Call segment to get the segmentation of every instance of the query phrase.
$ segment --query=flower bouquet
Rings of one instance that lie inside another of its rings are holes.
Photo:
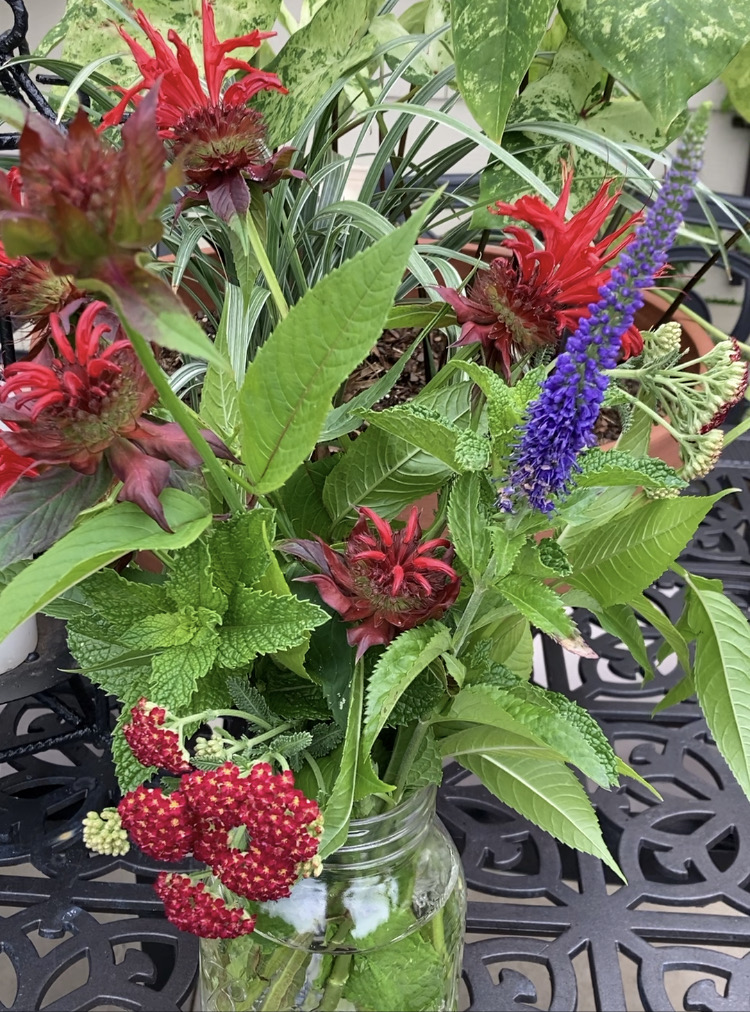
[[[0,637],[38,609],[67,620],[70,649],[83,673],[119,702],[111,746],[123,799],[83,821],[87,846],[117,857],[134,844],[159,864],[155,888],[171,921],[202,938],[203,1009],[455,1009],[466,895],[457,852],[433,815],[444,758],[454,757],[498,797],[565,843],[598,857],[620,874],[575,769],[605,789],[637,774],[617,756],[593,718],[570,700],[531,682],[533,629],[581,655],[594,656],[570,613],[581,606],[622,639],[658,688],[639,618],[655,627],[685,673],[663,704],[697,693],[716,741],[744,789],[749,792],[750,727],[743,711],[750,629],[717,581],[690,575],[675,560],[719,498],[687,493],[688,480],[710,470],[726,437],[718,426],[746,391],[747,367],[735,342],[725,338],[697,363],[684,362],[676,324],[639,331],[635,312],[664,266],[697,175],[707,113],[694,116],[650,208],[613,225],[619,195],[605,179],[575,215],[567,216],[572,175],[567,171],[556,203],[534,196],[492,204],[492,214],[510,217],[499,257],[465,283],[428,268],[435,249],[417,245],[439,197],[413,193],[405,222],[373,233],[354,256],[348,243],[376,219],[354,204],[345,230],[325,203],[299,245],[293,240],[307,200],[324,185],[313,151],[266,148],[267,123],[249,99],[285,89],[274,73],[227,54],[260,47],[264,32],[219,41],[210,0],[203,0],[203,68],[175,32],[167,39],[139,12],[143,42],[121,30],[141,75],[96,122],[81,108],[66,131],[5,101],[5,118],[21,131],[19,165],[0,178],[1,306],[31,324],[31,354],[5,370],[0,392]],[[398,362],[369,389],[346,401],[344,385],[388,325],[418,320],[412,352],[437,323],[453,329],[448,358],[414,398],[377,411],[406,363]],[[200,239],[217,251],[211,270],[223,280],[215,330],[191,317],[174,291],[189,265],[207,262]],[[687,584],[686,613],[674,625],[643,593],[669,567]],[[652,427],[667,426],[683,454],[681,470],[647,454]],[[591,434],[603,405],[619,411],[622,431],[615,450],[602,451]],[[169,285],[153,249],[164,233],[184,226]],[[194,382],[188,390],[165,371],[165,348],[178,353]],[[404,300],[419,285],[427,297]]]

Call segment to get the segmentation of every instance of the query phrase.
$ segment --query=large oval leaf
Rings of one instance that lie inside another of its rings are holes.
[[[408,222],[326,276],[298,302],[276,328],[249,366],[239,399],[242,424],[242,458],[253,486],[260,494],[274,490],[286,480],[313,449],[330,410],[333,395],[354,368],[364,359],[379,337],[412,250],[432,202],[428,201]]]
[[[750,37],[750,6],[746,0],[662,0],[561,0],[560,10],[570,30],[609,72],[638,94],[661,128],[666,128],[684,108],[689,98],[719,75]]]
[[[493,140],[501,140],[509,110],[520,84],[534,57],[537,47],[545,32],[550,15],[555,6],[555,0],[479,0],[452,0],[453,40],[457,79],[461,93],[475,119]]]
[[[101,513],[89,517],[18,574],[0,594],[0,640],[4,639],[16,626],[68,589],[102,567],[130,551],[181,548],[191,543],[209,525],[211,517],[195,497],[175,489],[166,489],[160,498],[173,533],[167,533],[135,504],[127,502],[119,503]]]

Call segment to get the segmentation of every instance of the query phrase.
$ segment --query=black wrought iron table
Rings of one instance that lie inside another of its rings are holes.
[[[746,1012],[750,1007],[750,806],[716,751],[695,703],[687,701],[651,719],[652,703],[680,676],[677,669],[645,687],[627,651],[583,614],[578,617],[600,656],[598,660],[576,659],[551,642],[540,643],[535,677],[586,705],[596,715],[624,757],[665,795],[661,805],[638,783],[593,794],[609,842],[628,878],[623,886],[596,859],[575,854],[508,809],[453,765],[438,796],[441,815],[460,848],[471,890],[464,969],[465,1006],[476,1012],[530,1008],[567,1012],[685,1011],[692,1012]],[[58,668],[71,667],[53,623],[44,628],[39,660],[30,662],[36,695],[6,704],[0,715],[0,748],[12,742],[20,754],[0,756],[0,951],[0,1004],[15,1011],[43,1008],[56,1012],[105,1008],[156,1010],[188,1009],[197,967],[197,942],[165,922],[150,883],[163,865],[131,853],[125,859],[88,855],[80,840],[81,816],[110,802],[117,790],[106,750],[107,714],[73,680],[50,685]],[[736,487],[708,516],[684,559],[695,573],[721,577],[739,605],[750,609],[750,436],[736,441],[705,484],[707,491]],[[672,618],[681,608],[681,588],[675,580],[665,580],[649,593]],[[659,637],[646,627],[649,649],[656,653]]]

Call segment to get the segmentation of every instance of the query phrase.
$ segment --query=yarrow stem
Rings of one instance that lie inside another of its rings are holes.
[[[554,510],[554,498],[568,492],[579,452],[593,443],[593,429],[610,379],[604,371],[615,367],[623,333],[633,324],[637,310],[643,305],[642,290],[649,287],[666,262],[667,254],[679,227],[699,169],[702,144],[708,121],[708,108],[703,106],[691,121],[656,198],[630,246],[624,251],[608,282],[599,289],[600,302],[590,305],[590,316],[582,318],[536,400],[530,406],[521,442],[517,447],[507,486],[498,497],[498,506],[510,512],[519,498],[525,498],[531,506],[546,514]]]

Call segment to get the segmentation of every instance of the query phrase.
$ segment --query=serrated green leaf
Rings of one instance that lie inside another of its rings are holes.
[[[208,545],[211,559],[212,577],[217,586],[226,594],[231,594],[238,584],[253,585],[262,578],[270,562],[264,535],[270,539],[275,536],[274,511],[257,508],[212,525]]]
[[[376,343],[411,252],[433,201],[429,201],[406,223],[330,273],[304,295],[266,341],[247,370],[239,401],[242,420],[242,457],[249,478],[259,493],[276,490],[313,450],[337,389]]]
[[[387,720],[387,724],[394,726],[406,726],[416,721],[428,719],[438,702],[445,693],[445,683],[432,671],[428,669],[420,673],[404,691],[395,704]]]
[[[151,673],[151,663],[156,650],[131,650],[119,640],[119,632],[112,626],[97,616],[76,619],[68,623],[67,635],[70,652],[85,675],[106,692],[125,702],[133,703],[142,695],[148,695],[148,684]]]
[[[131,551],[162,549],[169,550],[181,548],[192,542],[210,524],[210,517],[193,497],[174,489],[166,489],[160,496],[172,534],[165,532],[135,504],[127,502],[119,503],[99,514],[88,516],[74,529],[23,570],[0,594],[0,639],[4,638],[20,623],[65,591],[110,562]]]
[[[234,372],[224,369],[220,369],[211,363],[207,369],[201,391],[200,412],[202,418],[209,427],[231,443],[239,428],[240,421],[239,406],[239,390]],[[227,283],[221,317],[215,339],[216,350],[225,357],[229,358],[228,334],[231,327],[235,332],[241,328],[240,333],[247,326],[246,321],[247,314],[241,291],[234,285]]]
[[[643,670],[646,677],[653,677],[654,673],[647,651],[642,631],[631,606],[624,604],[617,604],[604,608],[598,608],[595,613],[597,620],[607,632],[619,638],[629,650],[635,660]]]
[[[579,456],[578,464],[582,471],[574,475],[575,486],[579,488],[589,487],[630,486],[639,486],[645,488],[664,488],[679,490],[687,486],[687,482],[680,478],[676,471],[660,459],[652,457],[636,457],[622,450],[614,449],[607,451],[592,449]]]
[[[527,0],[523,5],[510,0],[452,0],[452,31],[458,84],[462,95],[474,117],[491,139],[499,141],[503,133],[508,113],[519,86],[534,57],[537,47],[545,33],[550,15],[555,6],[554,0]]]
[[[387,519],[395,517],[401,510],[440,488],[452,474],[451,469],[437,458],[382,430],[371,428],[360,436],[333,469],[326,481],[323,496],[325,504],[335,523],[341,522],[356,506],[367,505]],[[420,395],[418,402],[438,411],[452,423],[469,416],[472,384],[468,382],[455,384]]]
[[[446,719],[491,725],[530,738],[551,748],[601,786],[607,788],[617,783],[617,770],[616,757],[611,746],[595,721],[587,712],[565,697],[530,683],[520,681],[506,689],[487,684],[466,686],[455,698]]]
[[[455,755],[459,762],[478,777],[490,791],[525,817],[569,846],[598,857],[618,874],[622,874],[604,842],[595,811],[574,773],[556,758],[552,750],[535,746],[531,740],[504,733],[500,735],[495,728],[477,727],[450,736],[440,743],[443,755]]]
[[[288,759],[298,756],[301,752],[309,748],[313,741],[312,734],[308,731],[299,731],[280,735],[272,739],[272,745],[273,751],[282,755]]]
[[[456,445],[460,432],[456,426],[443,420],[438,412],[425,408],[418,401],[407,405],[401,405],[381,411],[363,411],[362,416],[367,422],[396,436],[426,452],[430,453],[448,466],[451,470],[458,472],[462,470],[456,459]]]
[[[277,652],[299,645],[310,631],[328,620],[328,615],[316,605],[291,595],[284,597],[265,592],[248,589],[240,586],[236,588],[230,599],[229,607],[219,630],[217,662],[226,668],[238,668],[252,660],[257,655]]]
[[[148,698],[159,705],[168,706],[178,715],[182,715],[190,703],[200,681],[208,672],[216,659],[219,637],[216,630],[202,627],[189,642],[165,649],[153,657],[151,664],[152,671],[149,686]]]
[[[680,629],[649,599],[642,594],[632,598],[628,604],[663,636],[671,651],[675,652],[684,672],[689,673],[691,669],[690,655],[687,643]]]
[[[311,729],[312,740],[308,748],[308,750],[313,757],[319,757],[326,756],[336,748],[343,740],[344,735],[340,727],[333,723],[321,723],[313,726]]]
[[[684,496],[678,499],[654,500],[636,504],[606,526],[578,536],[572,543],[562,539],[574,572],[568,579],[572,585],[588,591],[605,606],[627,602],[655,581],[676,558],[691,538],[698,525],[716,502],[728,493],[724,490],[712,496],[704,497]]]
[[[337,462],[337,455],[332,455],[317,461],[304,461],[278,492],[285,511],[296,535],[305,538],[316,535],[329,542],[333,526],[332,519],[323,501],[323,491],[327,477]]]
[[[745,793],[750,795],[750,678],[747,659],[750,654],[750,624],[737,606],[721,593],[699,587],[690,574],[686,574],[690,625],[697,632],[693,676],[696,691],[709,728],[723,757]]]
[[[492,546],[487,522],[485,498],[482,493],[485,480],[482,476],[474,473],[460,475],[451,488],[448,511],[448,523],[452,542],[460,559],[468,568],[474,579],[478,578],[489,562]]]
[[[146,650],[156,648],[181,647],[188,643],[195,635],[198,627],[194,616],[182,611],[174,611],[147,615],[133,623],[121,636],[121,641],[132,647]]]
[[[166,593],[178,607],[187,606],[205,609],[223,615],[227,607],[227,595],[214,585],[212,570],[212,560],[207,542],[200,538],[177,553],[172,558],[165,587]]]
[[[262,694],[244,678],[237,676],[231,676],[227,681],[227,688],[236,707],[260,719],[261,725],[275,726],[280,721],[268,705]]]
[[[351,815],[360,756],[360,743],[362,724],[364,693],[364,669],[362,664],[358,664],[355,669],[347,714],[345,739],[342,750],[340,768],[324,813],[324,832],[318,852],[323,860],[339,848],[346,839]]]
[[[367,698],[362,738],[363,754],[368,754],[377,736],[385,724],[396,702],[411,682],[451,644],[451,635],[448,629],[440,624],[432,622],[403,632],[393,641],[378,660],[367,687]]]
[[[574,624],[567,614],[563,603],[558,594],[535,578],[518,575],[509,575],[496,582],[495,586],[504,597],[525,616],[532,625],[553,636],[568,639],[573,638],[576,632]]]
[[[78,587],[87,605],[101,618],[111,625],[118,633],[126,634],[135,622],[152,615],[171,610],[164,586],[136,582],[116,573],[115,570],[107,568],[93,574]]]
[[[527,540],[524,535],[510,535],[504,526],[496,525],[490,528],[493,555],[495,562],[495,577],[498,581],[508,575],[512,570],[518,555]]]
[[[34,478],[22,478],[0,497],[0,568],[4,569],[17,561],[32,558],[52,545],[70,530],[80,512],[94,505],[105,492],[112,481],[111,474],[103,464],[93,475],[85,475],[66,467],[50,468]]]
[[[443,777],[442,758],[440,748],[430,727],[426,734],[416,758],[409,770],[404,786],[403,797],[407,797],[411,794],[431,785],[439,786],[442,782]]]
[[[536,549],[538,553],[539,561],[544,568],[558,575],[565,576],[569,575],[571,571],[571,567],[564,549],[554,537],[545,537],[536,543]]]
[[[562,0],[560,10],[570,31],[599,61],[606,69],[639,96],[662,128],[666,129],[685,106],[689,98],[717,77],[750,37],[750,10],[743,0],[707,0],[698,7],[690,0]]]

